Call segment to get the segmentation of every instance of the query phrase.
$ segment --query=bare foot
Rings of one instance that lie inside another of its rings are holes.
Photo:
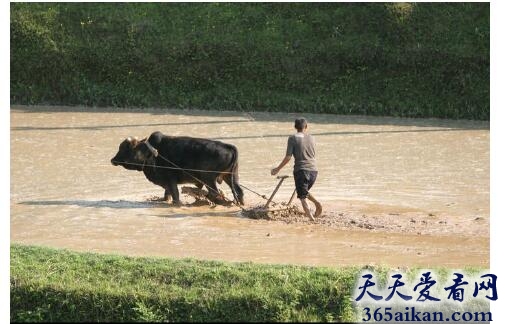
[[[321,215],[322,211],[322,206],[319,202],[315,202],[316,210],[314,214],[314,217],[319,217]]]
[[[314,214],[314,217],[319,217],[321,215],[322,211],[322,207],[320,203],[316,200],[314,196],[313,196],[309,193],[307,197],[311,202],[313,202],[316,208],[316,210]]]

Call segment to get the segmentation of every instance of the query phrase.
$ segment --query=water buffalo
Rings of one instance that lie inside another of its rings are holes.
[[[172,197],[174,204],[180,204],[177,184],[192,183],[201,188],[205,185],[208,191],[208,198],[217,203],[222,203],[216,184],[216,180],[220,183],[224,180],[230,187],[236,202],[243,205],[243,192],[238,182],[238,152],[236,146],[218,141],[199,138],[172,136],[167,136],[158,131],[151,134],[147,139],[140,140],[129,137],[120,144],[118,153],[111,159],[111,163],[116,166],[120,165],[129,170],[143,171],[148,180],[165,189],[164,199],[167,200]]]

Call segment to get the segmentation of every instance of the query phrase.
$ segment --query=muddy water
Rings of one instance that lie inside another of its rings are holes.
[[[160,110],[127,110],[53,107],[11,107],[11,241],[98,252],[227,260],[316,265],[384,264],[410,266],[489,266],[489,124],[481,122],[338,116],[305,114],[309,121],[309,131],[316,136],[319,177],[312,193],[322,201],[327,217],[336,214],[358,217],[374,216],[386,225],[415,223],[415,217],[434,217],[437,221],[419,231],[396,231],[390,226],[372,230],[354,229],[247,219],[241,216],[238,208],[174,206],[149,200],[163,195],[163,189],[148,182],[142,173],[112,166],[110,160],[117,150],[119,143],[127,136],[145,137],[157,129],[167,134],[212,138],[234,144],[239,148],[240,183],[261,194],[270,195],[278,181],[268,173],[283,157],[288,135],[293,133],[294,114]],[[293,180],[289,177],[276,195],[276,201],[288,200],[294,188]],[[246,203],[251,206],[261,203],[263,199],[246,190]],[[280,173],[291,174],[291,163]],[[229,187],[221,186],[222,190],[231,197]],[[194,199],[182,196],[188,205]]]

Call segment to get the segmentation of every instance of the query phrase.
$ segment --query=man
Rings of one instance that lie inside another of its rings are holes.
[[[315,181],[318,174],[315,161],[315,144],[314,139],[311,135],[307,133],[307,122],[305,118],[299,118],[295,120],[296,134],[289,137],[287,146],[286,155],[280,164],[275,168],[271,170],[271,175],[276,175],[290,160],[293,155],[295,159],[294,170],[294,177],[297,195],[300,200],[304,210],[305,214],[313,220],[322,213],[322,206],[309,192]],[[316,209],[314,215],[311,214],[306,199],[308,199],[315,204]]]

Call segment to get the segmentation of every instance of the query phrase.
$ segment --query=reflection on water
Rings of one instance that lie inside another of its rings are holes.
[[[19,107],[11,109],[11,236],[13,241],[73,248],[83,250],[117,252],[141,255],[164,255],[268,262],[334,265],[356,263],[444,264],[455,262],[486,264],[489,259],[488,240],[472,241],[475,248],[467,257],[457,247],[462,243],[449,237],[430,239],[431,251],[423,251],[426,238],[396,234],[349,232],[325,229],[314,226],[290,225],[245,219],[239,216],[237,208],[173,207],[161,202],[149,201],[148,197],[163,195],[163,189],[148,182],[142,173],[112,166],[109,161],[116,152],[120,142],[127,136],[146,137],[157,129],[168,135],[183,135],[217,139],[236,145],[239,150],[239,170],[241,183],[259,193],[269,196],[278,181],[268,173],[283,158],[288,135],[293,133],[294,114],[141,110],[34,108]],[[342,201],[360,204],[381,204],[392,208],[416,210],[460,219],[489,218],[489,124],[480,122],[316,115],[307,114],[309,130],[316,138],[319,178],[311,192],[328,206],[337,206]],[[289,177],[276,195],[276,200],[288,200],[295,186]],[[251,205],[259,203],[263,199],[246,190],[246,203]],[[291,174],[291,163],[280,173]],[[229,188],[224,184],[221,188],[230,198]],[[446,253],[454,253],[452,260]]]

